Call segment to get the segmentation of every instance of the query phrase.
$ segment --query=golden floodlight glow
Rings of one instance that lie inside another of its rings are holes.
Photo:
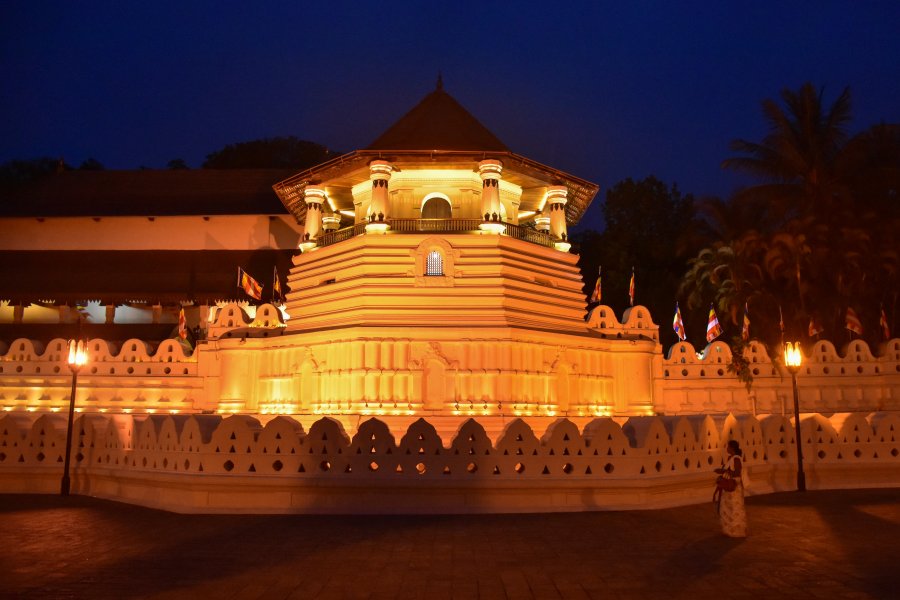
[[[388,223],[377,222],[373,222],[365,225],[366,233],[383,234],[387,231],[388,227]]]
[[[789,368],[798,369],[802,363],[802,354],[801,354],[799,342],[792,343],[790,342],[786,342],[784,350],[784,359],[785,365]]]
[[[67,361],[71,368],[80,369],[87,361],[87,350],[85,342],[82,340],[69,340],[68,347],[68,357]]]
[[[492,234],[502,234],[506,228],[505,224],[501,223],[491,222],[493,223],[481,223],[478,228],[487,233]]]

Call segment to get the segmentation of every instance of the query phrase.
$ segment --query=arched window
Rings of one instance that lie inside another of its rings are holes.
[[[426,260],[426,265],[425,276],[443,276],[443,256],[438,250],[433,250],[428,253]]]
[[[447,199],[440,196],[434,196],[427,199],[422,207],[422,219],[448,219],[452,217],[451,205]]]

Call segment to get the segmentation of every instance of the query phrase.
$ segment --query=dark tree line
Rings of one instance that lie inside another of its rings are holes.
[[[806,83],[798,90],[783,90],[780,101],[766,100],[761,107],[770,131],[761,142],[735,140],[730,147],[736,155],[723,162],[723,167],[751,174],[758,181],[725,200],[713,198],[696,201],[651,177],[640,182],[624,181],[609,190],[604,210],[609,228],[602,233],[586,232],[577,238],[588,295],[593,287],[598,262],[603,265],[603,301],[621,311],[627,304],[627,285],[632,263],[637,270],[636,302],[649,307],[660,326],[664,346],[676,340],[670,326],[676,300],[680,302],[690,340],[697,348],[705,345],[705,327],[709,305],[714,303],[727,340],[739,346],[745,306],[749,308],[751,338],[760,339],[775,353],[779,352],[782,314],[787,339],[805,341],[828,339],[840,347],[851,339],[844,321],[849,307],[861,318],[865,339],[874,347],[884,339],[879,321],[883,308],[893,337],[897,336],[898,272],[900,265],[900,125],[879,124],[850,136],[851,96],[845,89],[832,104],[825,103],[823,92]],[[811,323],[824,330],[816,336],[808,336]]]
[[[256,140],[228,145],[207,155],[202,167],[206,169],[246,169],[263,168],[304,170],[331,159],[340,154],[318,143],[299,139],[293,136],[286,136]],[[42,157],[37,159],[21,160],[13,160],[0,165],[0,192],[11,190],[18,186],[39,180],[57,173],[74,170],[63,158]],[[88,158],[77,167],[78,170],[104,170],[103,164],[95,158]],[[167,162],[166,170],[185,170],[191,168],[183,158],[175,158]],[[139,169],[148,169],[144,165]]]

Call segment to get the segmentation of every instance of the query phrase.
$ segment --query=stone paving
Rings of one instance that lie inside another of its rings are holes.
[[[649,598],[900,598],[900,489],[785,493],[748,498],[751,535],[743,541],[721,537],[712,504],[651,511],[471,516],[263,516],[179,515],[84,497],[0,495],[0,597],[13,598]]]

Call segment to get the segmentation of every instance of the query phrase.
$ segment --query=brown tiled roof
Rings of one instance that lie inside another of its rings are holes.
[[[501,141],[450,95],[442,89],[440,82],[437,88],[428,95],[370,145],[366,149],[375,150],[444,150],[467,151],[508,151],[506,145]]]
[[[60,173],[18,188],[0,197],[0,216],[32,217],[78,216],[140,216],[284,214],[286,210],[272,190],[273,184],[293,174],[293,170],[270,169],[188,170],[73,171]]]
[[[52,302],[56,304],[75,304],[98,299],[102,304],[120,304],[128,302],[173,303],[181,301],[214,302],[218,300],[248,299],[237,287],[237,267],[242,267],[264,286],[263,301],[269,301],[272,290],[273,267],[277,266],[283,284],[291,266],[292,250],[257,250],[143,251],[4,251],[0,263],[0,299],[15,303]]]

